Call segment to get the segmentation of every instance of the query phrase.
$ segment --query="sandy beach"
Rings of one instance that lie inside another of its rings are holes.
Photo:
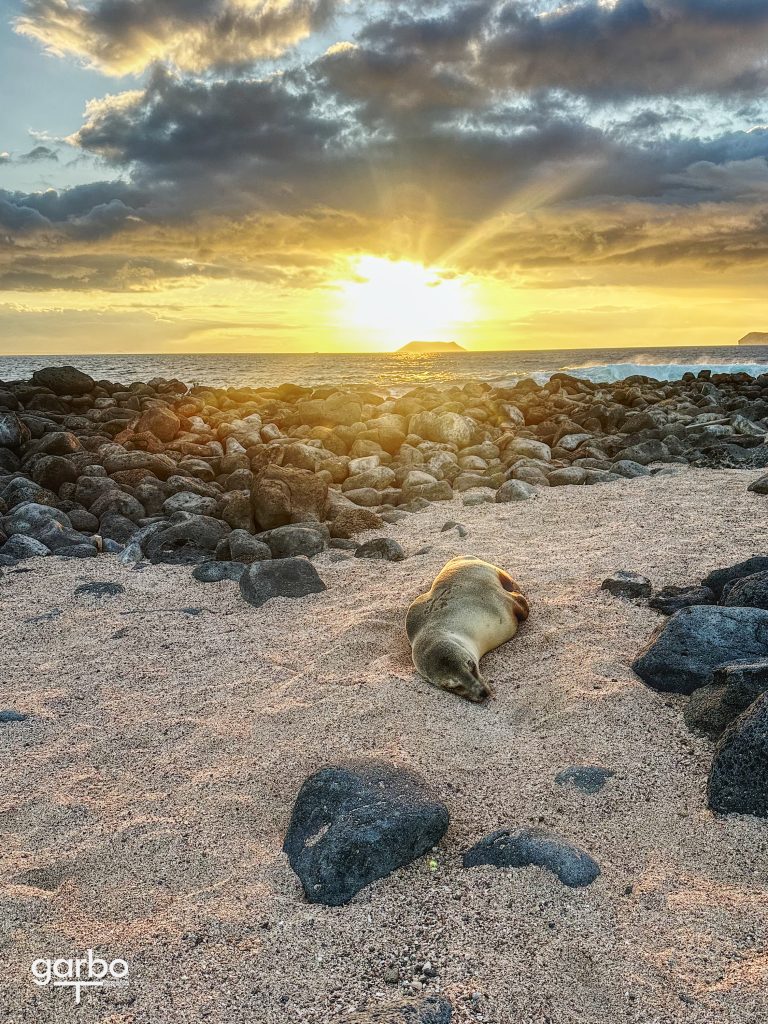
[[[628,667],[661,616],[599,591],[601,580],[618,568],[645,573],[656,586],[694,583],[710,570],[764,551],[765,498],[746,491],[757,472],[671,468],[660,476],[596,487],[545,488],[530,502],[465,507],[461,499],[439,503],[382,532],[399,539],[409,557],[403,563],[373,562],[328,550],[313,560],[328,590],[298,600],[276,599],[257,610],[244,602],[234,582],[197,583],[189,566],[119,565],[115,557],[30,559],[1,573],[3,705],[30,716],[2,726],[2,1003],[11,1021],[131,1024],[335,1021],[403,994],[442,992],[452,1003],[455,1021],[494,1024],[601,1024],[605,1022],[759,1022],[768,1017],[765,874],[768,834],[763,820],[735,815],[719,819],[706,809],[704,792],[713,745],[688,733],[681,716],[685,698],[658,694],[643,685]],[[344,908],[309,905],[280,848],[294,798],[305,776],[326,763],[375,757],[416,770],[451,811],[450,829],[435,853],[369,886]],[[451,555],[476,554],[506,567],[522,583],[531,605],[530,619],[515,640],[485,658],[485,674],[496,683],[497,700],[477,707],[433,689],[414,673],[404,632],[404,612]],[[603,872],[589,888],[570,890],[544,869],[461,868],[461,852],[495,827],[546,825],[590,852]],[[77,1007],[70,992],[32,985],[30,965],[35,958],[73,955],[89,947],[129,963],[129,986],[86,991]],[[593,796],[554,783],[558,771],[576,764],[598,764],[616,774]],[[93,581],[120,583],[125,592],[98,598],[75,590]],[[440,530],[448,519],[465,524],[467,537]]]

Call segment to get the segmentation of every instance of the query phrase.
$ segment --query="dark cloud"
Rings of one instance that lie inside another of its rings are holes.
[[[34,147],[26,153],[18,157],[19,162],[27,163],[47,161],[58,161],[58,155],[55,149],[41,144]]]
[[[143,207],[148,203],[148,193],[126,183],[118,181],[82,185],[59,191],[53,190],[34,193],[12,192],[0,189],[0,240],[3,232],[22,234],[36,232],[75,238],[96,239],[141,221]]]
[[[537,13],[529,4],[510,2],[497,6],[490,22],[485,25],[478,60],[496,82],[522,90],[556,88],[597,97],[710,93],[760,93],[768,83],[764,57],[768,46],[768,6],[761,0],[616,0],[612,3],[588,0]]]
[[[724,260],[731,265],[768,261],[762,208],[768,204],[768,128],[754,127],[761,105],[748,95],[761,85],[768,43],[768,4],[754,0],[637,0],[554,2],[445,2],[368,5],[352,38],[275,70],[192,78],[156,65],[140,88],[91,102],[82,127],[67,140],[89,158],[108,164],[124,179],[41,193],[0,192],[0,250],[5,288],[137,290],[214,277],[239,278],[291,287],[321,284],[331,279],[340,255],[364,252],[450,263],[464,270],[546,272],[548,268],[662,263]],[[76,7],[67,0],[30,0],[27,12],[56,10],[63,24],[86,25],[92,59],[114,67],[165,39],[165,56],[187,67],[212,67],[229,0],[101,0]],[[326,23],[332,4],[275,2],[239,5],[250,18],[294,14]],[[182,34],[195,60],[179,58]]]
[[[73,0],[25,0],[22,15],[15,23],[18,32],[41,41],[50,52],[73,54],[108,73],[122,74],[141,71],[155,61],[164,60],[188,72],[245,66],[258,59],[275,57],[307,36],[328,24],[335,12],[336,0],[87,0],[86,4]]]

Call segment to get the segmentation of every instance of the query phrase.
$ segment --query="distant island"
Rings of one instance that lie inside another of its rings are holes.
[[[396,350],[400,353],[429,353],[460,352],[466,352],[465,348],[453,341],[449,342],[421,341],[416,340],[408,343]]]
[[[751,332],[738,341],[738,345],[749,346],[758,346],[756,345],[768,346],[768,332]]]

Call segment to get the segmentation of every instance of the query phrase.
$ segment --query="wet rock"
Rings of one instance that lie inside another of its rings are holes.
[[[244,599],[249,603],[257,607],[276,597],[298,598],[327,590],[311,561],[303,556],[259,562],[251,565],[240,579],[241,592]]]
[[[716,748],[708,782],[708,804],[713,811],[724,814],[734,813],[755,815],[762,817],[768,816],[768,694],[763,694],[725,730]]]
[[[715,595],[709,587],[701,586],[680,587],[670,586],[658,591],[649,601],[650,607],[661,612],[666,615],[671,615],[683,608],[699,605],[712,605],[716,603]]]
[[[554,873],[562,883],[570,887],[580,887],[589,885],[600,875],[600,868],[589,854],[563,839],[540,828],[523,828],[516,830],[501,829],[484,838],[464,854],[463,863],[465,868],[483,865],[518,868],[534,865],[546,868]]]
[[[650,580],[642,575],[629,571],[619,570],[602,582],[601,588],[616,597],[628,600],[636,600],[650,597],[652,589]]]
[[[322,769],[304,781],[295,803],[284,845],[291,866],[301,881],[309,902],[335,906],[346,904],[364,887],[423,855],[442,838],[450,822],[447,807],[435,800],[418,776],[381,762],[370,762],[362,764],[344,764]]]
[[[54,367],[47,367],[33,372],[31,380],[32,384],[49,390],[58,395],[82,395],[92,391],[95,386],[95,381],[90,376],[70,365]]]
[[[725,606],[753,607],[768,610],[768,571],[763,571],[742,578],[726,586],[720,603]]]
[[[768,690],[768,660],[760,660],[752,662],[735,662],[716,669],[712,675],[711,682],[692,693],[684,712],[685,721],[689,729],[713,738],[719,737],[728,725],[747,709],[759,696]]]
[[[507,503],[527,500],[536,496],[536,492],[535,487],[531,484],[519,479],[512,479],[506,481],[497,491],[495,497],[495,502],[500,503]]]
[[[356,547],[355,558],[380,559],[396,562],[405,560],[406,556],[402,547],[394,538],[386,537],[372,539]]]
[[[206,583],[227,580],[239,582],[247,567],[244,563],[232,561],[209,561],[196,566],[192,574],[193,578],[200,582]]]
[[[594,795],[602,789],[609,779],[614,776],[614,772],[599,766],[589,765],[576,765],[563,770],[555,778],[556,785],[571,786],[588,795]]]
[[[758,609],[699,605],[682,609],[657,628],[631,667],[647,685],[658,691],[689,694],[708,683],[713,670],[737,660],[756,660],[768,657],[768,612]]]

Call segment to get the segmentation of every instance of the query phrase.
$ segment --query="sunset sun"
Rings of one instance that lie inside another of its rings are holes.
[[[436,268],[430,268],[412,261],[395,261],[366,255],[352,262],[350,278],[339,284],[341,310],[340,318],[346,325],[367,332],[371,339],[392,346],[401,345],[415,339],[431,341],[454,340],[465,322],[472,317],[474,310],[472,287],[467,281]]]

